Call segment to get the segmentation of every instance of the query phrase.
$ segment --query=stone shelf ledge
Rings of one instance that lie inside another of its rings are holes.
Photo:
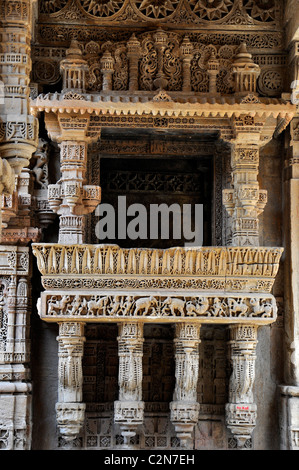
[[[217,247],[154,249],[123,249],[116,245],[77,245],[43,244],[38,243],[32,245],[42,277],[42,282],[44,289],[38,303],[38,308],[41,318],[47,321],[67,321],[102,322],[135,320],[149,322],[159,322],[196,321],[208,323],[257,323],[261,325],[273,323],[276,319],[277,309],[275,298],[270,293],[277,273],[283,248],[249,247]]]

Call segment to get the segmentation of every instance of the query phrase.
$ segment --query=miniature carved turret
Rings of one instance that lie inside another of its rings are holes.
[[[133,34],[130,39],[127,43],[127,52],[129,60],[130,65],[129,80],[129,89],[130,91],[134,91],[138,90],[138,62],[141,52],[141,48],[140,43],[137,39],[135,35],[136,34]]]
[[[112,77],[114,70],[114,60],[111,54],[107,49],[104,53],[100,62],[101,66],[101,71],[103,75],[103,91],[107,91],[112,90]]]
[[[209,78],[209,93],[214,94],[218,93],[217,92],[216,80],[218,75],[220,66],[219,61],[218,61],[214,52],[212,52],[212,53],[209,60],[207,64],[207,71]]]
[[[257,80],[259,76],[261,71],[259,66],[255,64],[252,58],[252,55],[247,51],[247,47],[245,43],[242,43],[239,51],[233,64],[233,72],[235,79],[235,91],[236,95],[242,96],[246,96],[250,93],[256,93]]]
[[[71,44],[69,48],[66,52],[66,58],[60,64],[60,70],[62,74],[63,78],[63,92],[74,91],[85,92],[86,74],[88,70],[87,62],[83,59],[81,50],[79,44],[76,40],[72,40]]]
[[[183,82],[182,91],[191,91],[190,69],[190,66],[192,58],[193,46],[191,42],[190,41],[188,36],[185,36],[182,42],[180,49],[183,62]]]

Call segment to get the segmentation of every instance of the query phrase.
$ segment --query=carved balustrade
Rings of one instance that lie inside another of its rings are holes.
[[[225,247],[175,248],[166,250],[144,249],[123,249],[117,246],[88,245],[33,244],[33,251],[36,257],[44,289],[38,303],[39,316],[45,321],[71,325],[75,328],[87,323],[106,322],[115,322],[119,324],[119,355],[120,359],[119,380],[119,399],[115,404],[115,420],[120,426],[127,443],[143,420],[143,404],[140,389],[142,378],[142,331],[144,323],[176,323],[175,353],[176,367],[176,386],[171,407],[171,418],[183,445],[187,445],[197,419],[199,406],[196,400],[198,345],[200,341],[200,326],[204,324],[219,323],[233,326],[251,330],[275,322],[277,314],[276,302],[271,291],[279,266],[282,249],[276,248]],[[255,380],[251,368],[246,366],[242,378],[238,372],[238,364],[233,352],[231,358],[236,371],[232,383],[237,387],[242,387],[240,380]],[[227,409],[232,413],[248,401],[242,398],[237,400],[232,393]],[[228,419],[229,426],[242,444],[239,428],[232,426],[233,418]],[[247,365],[247,350],[241,348],[240,358]],[[242,435],[248,436],[250,425],[246,424]],[[73,428],[73,418],[69,417],[71,430]],[[74,403],[70,401],[70,410],[74,409]],[[66,433],[66,425],[60,429]],[[64,410],[69,405],[65,401]],[[77,354],[74,360],[80,360]],[[252,409],[256,406],[250,402]],[[250,356],[249,362],[255,358]]]

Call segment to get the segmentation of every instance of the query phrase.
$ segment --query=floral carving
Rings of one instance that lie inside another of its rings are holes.
[[[193,11],[195,13],[201,18],[207,20],[218,20],[226,16],[230,13],[234,5],[232,0],[190,0],[190,4]]]
[[[54,13],[62,9],[67,4],[67,0],[42,0],[39,4],[40,11],[41,13],[50,14]]]
[[[123,5],[123,1],[113,0],[81,0],[80,2],[84,10],[88,13],[94,16],[103,17],[108,17],[113,15],[121,9]]]
[[[256,20],[260,21],[265,22],[273,21],[275,18],[275,0],[247,0],[247,2],[245,2],[245,7],[248,11],[249,15]]]
[[[179,0],[170,1],[168,0],[144,0],[141,2],[137,2],[137,5],[140,11],[146,16],[156,19],[165,17],[173,13],[176,9]]]

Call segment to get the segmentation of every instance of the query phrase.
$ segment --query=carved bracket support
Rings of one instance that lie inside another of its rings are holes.
[[[238,446],[242,448],[250,437],[256,425],[257,407],[254,401],[253,392],[253,388],[255,377],[255,365],[258,327],[255,325],[236,324],[238,325],[230,325],[230,356],[232,367],[232,372],[229,385],[229,402],[226,406],[226,422],[228,427],[237,440]]]

